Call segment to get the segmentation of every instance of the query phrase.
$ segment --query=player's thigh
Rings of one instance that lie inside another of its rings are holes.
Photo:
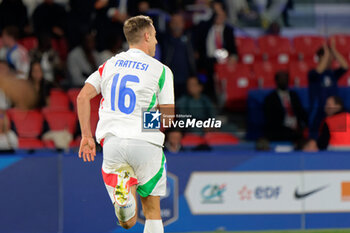
[[[102,173],[103,179],[108,193],[113,204],[115,202],[114,193],[117,182],[117,172],[120,167],[121,166],[125,165],[125,146],[123,140],[117,137],[113,136],[109,136],[105,138],[103,149],[103,154]]]
[[[162,149],[162,147],[146,142],[138,140],[130,140],[128,147],[128,162],[133,168],[137,177],[139,183],[138,184],[137,191],[141,197],[145,197],[150,195],[155,196],[164,196],[166,193],[166,159]]]
[[[152,195],[145,197],[141,197],[141,201],[144,214],[146,219],[161,219],[160,199],[160,197],[158,196],[150,196]]]
[[[104,141],[103,152],[103,161],[102,168],[105,170],[116,169],[120,164],[124,164],[126,163],[125,158],[125,149],[126,145],[125,144],[125,140],[115,136],[110,135],[106,137]]]

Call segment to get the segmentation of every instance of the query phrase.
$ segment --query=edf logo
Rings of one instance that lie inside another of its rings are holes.
[[[269,186],[265,187],[262,187],[260,186],[255,189],[255,195],[256,199],[273,199],[271,198],[277,199],[279,196],[281,191],[281,187],[280,186],[274,187]]]
[[[281,186],[259,186],[254,189],[251,189],[249,188],[245,185],[240,189],[238,193],[240,197],[240,200],[252,200],[255,196],[255,199],[260,200],[264,199],[267,200],[274,199],[278,199],[281,193]]]
[[[161,120],[160,119],[161,114],[158,109],[157,111],[145,111],[143,114],[143,128],[146,129],[160,129],[161,123],[160,125]]]

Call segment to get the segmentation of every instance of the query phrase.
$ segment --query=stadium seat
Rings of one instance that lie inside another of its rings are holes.
[[[344,87],[350,87],[350,70],[349,70],[339,79],[338,84],[339,86]]]
[[[290,82],[291,86],[296,87],[307,87],[308,85],[308,75],[309,69],[308,64],[302,61],[298,61],[296,62],[292,62],[289,67]]]
[[[182,146],[189,147],[200,146],[198,145],[206,144],[206,142],[204,138],[197,134],[191,133],[186,133],[182,139],[181,142]]]
[[[69,99],[73,106],[75,112],[77,112],[77,105],[76,100],[79,93],[81,89],[77,88],[73,88],[69,90],[68,90],[67,94],[68,94]],[[102,95],[100,94],[94,98],[90,101],[91,107],[91,111],[98,111],[98,110],[100,106],[100,102]]]
[[[40,140],[35,138],[20,138],[19,136],[18,141],[18,145],[19,149],[41,149],[45,147],[44,143]]]
[[[263,57],[263,59],[281,64],[288,64],[292,59],[292,53],[293,51],[289,39],[285,37],[275,36],[267,35],[269,36],[263,36],[259,38],[258,39],[258,44],[261,54]]]
[[[75,148],[78,148],[80,146],[81,138],[79,135],[78,137],[71,142],[69,146],[69,147],[73,148],[71,147]]]
[[[239,140],[236,137],[229,133],[219,132],[209,132],[204,135],[204,138],[209,146],[216,146],[229,145],[233,145],[238,144]]]
[[[334,35],[329,38],[329,44],[332,37],[333,38],[335,39],[337,51],[338,51],[347,59],[349,58],[350,54],[350,35],[338,34]]]
[[[76,100],[79,93],[81,89],[79,88],[72,88],[68,90],[67,94],[71,103],[73,106],[75,113],[77,110],[77,105]]]
[[[257,59],[258,49],[253,38],[247,37],[236,37],[236,44],[238,49],[239,59],[241,63],[246,64],[253,64]]]
[[[50,93],[48,109],[49,108],[53,110],[69,110],[70,108],[70,103],[68,95],[62,90],[58,89],[52,89]]]
[[[222,66],[221,71],[217,74],[219,78],[221,88],[224,93],[226,101],[225,102],[226,107],[232,108],[234,110],[238,110],[240,111],[245,109],[245,105],[247,97],[248,90],[257,86],[256,81],[253,76],[248,65],[242,64],[237,64],[233,66],[225,65],[227,66]]]
[[[215,70],[216,78],[218,81],[222,81],[227,79],[229,78],[228,75],[229,73],[227,71],[227,64],[223,63],[218,63],[216,64],[215,65]]]
[[[28,111],[16,109],[9,109],[8,112],[10,119],[14,124],[16,129],[17,134],[19,137],[28,138],[35,138],[39,136],[42,132],[43,128],[43,116],[39,111],[33,110]]]
[[[299,59],[299,60],[303,60],[309,64],[310,62],[317,63],[317,58],[315,54],[318,49],[326,42],[325,38],[324,38],[320,36],[295,36],[293,40],[294,47]]]
[[[91,108],[92,113],[94,111],[98,111],[100,106],[100,103],[102,95],[100,95],[102,94],[98,95],[92,99],[91,100],[90,102]]]
[[[54,131],[67,129],[70,133],[74,134],[76,130],[77,121],[77,117],[75,113],[68,111],[53,110],[49,108],[44,108],[42,111],[45,119],[47,122],[49,126],[50,130],[54,130]]]
[[[44,144],[38,138],[42,132],[43,128],[43,118],[42,114],[38,111],[33,110],[27,111],[16,109],[11,109],[7,111],[11,121],[14,123],[18,137],[19,147],[21,149],[36,149],[43,148]]]
[[[276,72],[273,63],[265,61],[266,62],[260,62],[256,63],[253,65],[253,69],[258,85],[259,88],[273,88],[275,87],[275,83],[274,79],[275,73]]]
[[[266,96],[271,93],[271,89],[260,89],[258,90],[250,90],[249,92],[247,104],[247,136],[246,134],[247,139],[251,140],[255,140],[263,136],[264,117],[263,108],[263,103],[265,99]]]
[[[51,42],[52,47],[58,54],[62,61],[65,61],[67,57],[68,53],[68,45],[66,39],[52,39]]]
[[[19,44],[20,44],[24,47],[29,51],[38,47],[38,41],[36,37],[27,37],[19,40]]]

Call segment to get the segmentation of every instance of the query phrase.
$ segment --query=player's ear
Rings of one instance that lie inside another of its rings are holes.
[[[147,43],[150,39],[150,32],[147,30],[145,30],[144,34],[144,38]]]

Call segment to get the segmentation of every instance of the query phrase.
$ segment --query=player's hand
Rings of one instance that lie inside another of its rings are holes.
[[[83,157],[84,162],[89,161],[87,162],[94,161],[94,157],[96,156],[96,147],[94,139],[91,137],[83,137],[81,140],[79,151],[79,158]]]

